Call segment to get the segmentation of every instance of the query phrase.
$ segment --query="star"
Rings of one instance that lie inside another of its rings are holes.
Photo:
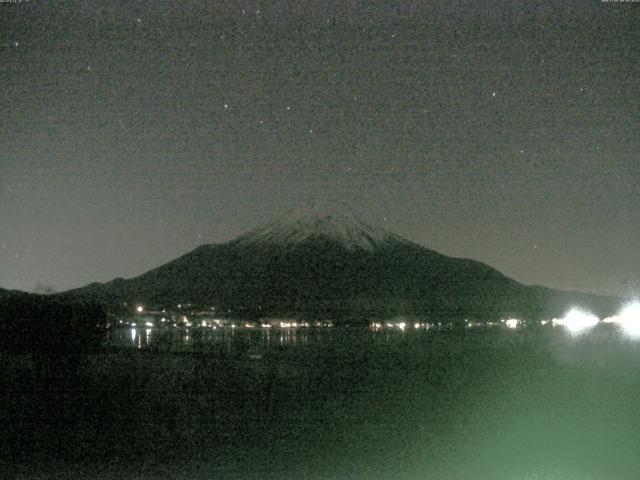
[[[496,96],[496,92],[492,92],[492,97],[495,97]]]
[[[228,104],[224,104],[224,108],[227,109],[228,109]]]

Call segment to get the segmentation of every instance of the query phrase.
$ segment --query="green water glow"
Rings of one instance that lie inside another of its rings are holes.
[[[259,332],[217,333],[216,339],[190,331],[189,341],[161,342],[161,332],[150,334],[161,346],[154,350],[132,348],[85,358],[77,375],[57,395],[64,412],[49,407],[49,415],[62,415],[59,424],[38,415],[36,407],[43,402],[37,394],[4,393],[4,422],[9,426],[2,446],[17,442],[30,453],[12,456],[15,472],[23,478],[62,478],[70,472],[88,478],[118,478],[430,479],[545,480],[636,479],[640,466],[640,344],[621,335],[616,328],[600,325],[577,338],[560,328],[486,328],[435,331],[375,332],[363,329],[332,329],[284,334]],[[27,367],[14,359],[2,377],[36,385]],[[138,339],[127,330],[122,334],[133,346]],[[42,424],[44,435],[32,433]]]

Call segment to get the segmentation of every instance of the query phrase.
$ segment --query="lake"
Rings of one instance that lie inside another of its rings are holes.
[[[374,331],[364,328],[282,329],[119,329],[108,338],[104,353],[82,356],[75,372],[54,379],[38,377],[28,357],[3,355],[2,383],[2,461],[13,478],[76,478],[385,479],[568,479],[637,479],[640,463],[640,343],[625,338],[611,325],[600,325],[581,336],[572,336],[560,327],[407,329]]]

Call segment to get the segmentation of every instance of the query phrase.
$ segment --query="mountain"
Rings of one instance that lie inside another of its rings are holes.
[[[14,353],[31,354],[36,370],[51,372],[55,371],[59,374],[72,364],[67,360],[75,358],[80,352],[97,352],[103,342],[107,324],[106,312],[102,305],[89,304],[81,298],[71,299],[60,296],[44,295],[11,290],[0,289],[0,351]]]
[[[7,301],[22,298],[30,298],[35,297],[37,295],[17,290],[9,290],[0,288],[0,304]]]
[[[102,284],[96,283],[57,295],[112,305],[139,303],[150,306],[167,307],[189,303],[205,307],[214,306],[232,317],[275,317],[331,318],[352,321],[401,315],[412,315],[437,319],[495,319],[510,316],[525,318],[547,318],[560,316],[572,306],[581,306],[601,315],[610,315],[618,304],[617,299],[574,292],[564,292],[537,286],[526,286],[507,277],[489,266],[474,260],[449,257],[364,222],[346,209],[329,209],[323,206],[293,212],[226,243],[203,245],[177,259],[132,279],[118,279]]]

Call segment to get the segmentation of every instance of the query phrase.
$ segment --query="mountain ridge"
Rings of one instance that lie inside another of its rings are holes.
[[[118,279],[102,284],[94,284],[59,294],[112,304],[138,302],[148,305],[169,306],[184,303],[213,306],[233,316],[256,317],[264,316],[331,317],[347,319],[407,315],[461,319],[466,318],[493,319],[509,316],[536,318],[560,316],[571,306],[579,305],[603,315],[609,314],[618,300],[607,297],[558,291],[543,287],[523,285],[484,263],[469,259],[450,257],[405,239],[378,227],[372,227],[351,213],[315,212],[284,216],[225,243],[202,245],[184,255],[131,279]]]

